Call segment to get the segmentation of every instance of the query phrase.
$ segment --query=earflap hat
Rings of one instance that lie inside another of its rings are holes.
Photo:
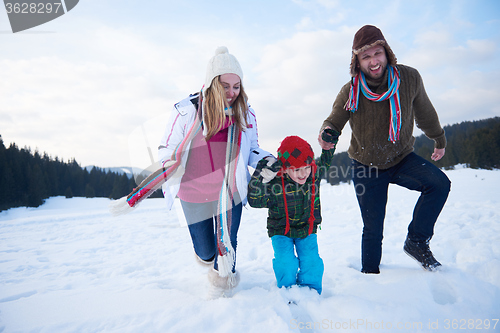
[[[207,67],[205,83],[203,90],[206,91],[210,87],[213,80],[216,77],[223,74],[228,74],[230,73],[238,75],[241,81],[243,78],[243,72],[239,63],[235,56],[229,53],[227,47],[221,46],[216,49],[215,54],[209,61]]]
[[[350,67],[350,73],[351,77],[355,77],[359,71],[359,63],[357,57],[358,54],[376,45],[381,45],[385,48],[388,64],[392,66],[395,66],[397,62],[397,58],[388,44],[382,33],[380,29],[372,25],[365,25],[357,31],[354,37],[352,49],[352,55]]]
[[[297,136],[288,136],[282,141],[277,153],[278,153],[278,158],[281,162],[284,169],[292,167],[299,168],[314,164],[314,154],[312,149],[308,142]]]

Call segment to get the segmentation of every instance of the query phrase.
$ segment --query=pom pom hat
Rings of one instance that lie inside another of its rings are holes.
[[[206,77],[205,81],[204,90],[205,91],[210,87],[213,80],[216,77],[223,74],[228,74],[230,73],[238,75],[241,81],[243,78],[243,73],[240,65],[236,57],[229,53],[227,47],[221,46],[216,49],[215,54],[209,61],[207,67]]]
[[[309,166],[311,166],[312,184],[310,191],[310,215],[308,219],[309,225],[309,234],[311,234],[313,230],[315,218],[314,213],[314,205],[316,193],[315,179],[315,175],[317,167],[314,160],[314,153],[308,142],[297,136],[287,136],[282,142],[278,150],[278,159],[282,164],[282,169],[279,174],[281,178],[286,216],[286,222],[285,235],[289,232],[290,228],[288,208],[285,190],[286,190],[284,182],[284,170],[290,168],[299,168]]]

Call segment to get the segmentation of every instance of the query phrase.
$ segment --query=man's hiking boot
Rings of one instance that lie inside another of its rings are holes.
[[[403,248],[406,254],[418,262],[422,267],[424,269],[428,271],[437,271],[441,265],[434,257],[429,247],[429,241],[423,242],[416,242],[411,240],[407,237]]]

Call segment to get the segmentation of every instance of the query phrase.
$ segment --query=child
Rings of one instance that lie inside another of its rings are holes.
[[[268,208],[267,228],[269,237],[271,237],[274,253],[273,265],[278,287],[290,287],[295,284],[312,288],[321,294],[324,265],[318,251],[317,238],[316,232],[321,220],[319,193],[320,180],[318,167],[314,160],[314,154],[309,143],[297,136],[288,136],[282,142],[278,150],[278,161],[274,162],[264,159],[260,160],[249,184],[248,199],[250,206],[257,208]],[[322,151],[319,167],[329,169],[335,148]]]

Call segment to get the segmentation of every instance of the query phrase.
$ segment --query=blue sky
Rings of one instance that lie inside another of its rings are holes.
[[[218,46],[225,45],[238,59],[244,71],[243,83],[258,119],[261,146],[273,153],[286,135],[300,135],[310,142],[317,154],[321,151],[316,140],[319,129],[342,85],[347,82],[353,34],[363,25],[372,24],[381,28],[400,63],[417,68],[423,77],[427,92],[437,110],[443,126],[469,120],[477,120],[500,115],[500,2],[495,0],[351,1],[330,0],[222,1],[169,1],[81,0],[74,9],[57,19],[24,32],[12,34],[5,9],[0,7],[0,133],[6,145],[15,142],[19,147],[27,146],[63,159],[75,158],[81,165],[146,167],[150,162],[146,147],[156,149],[173,104],[201,88],[204,81],[206,64]],[[338,151],[345,151],[351,138],[348,124],[340,140]]]

